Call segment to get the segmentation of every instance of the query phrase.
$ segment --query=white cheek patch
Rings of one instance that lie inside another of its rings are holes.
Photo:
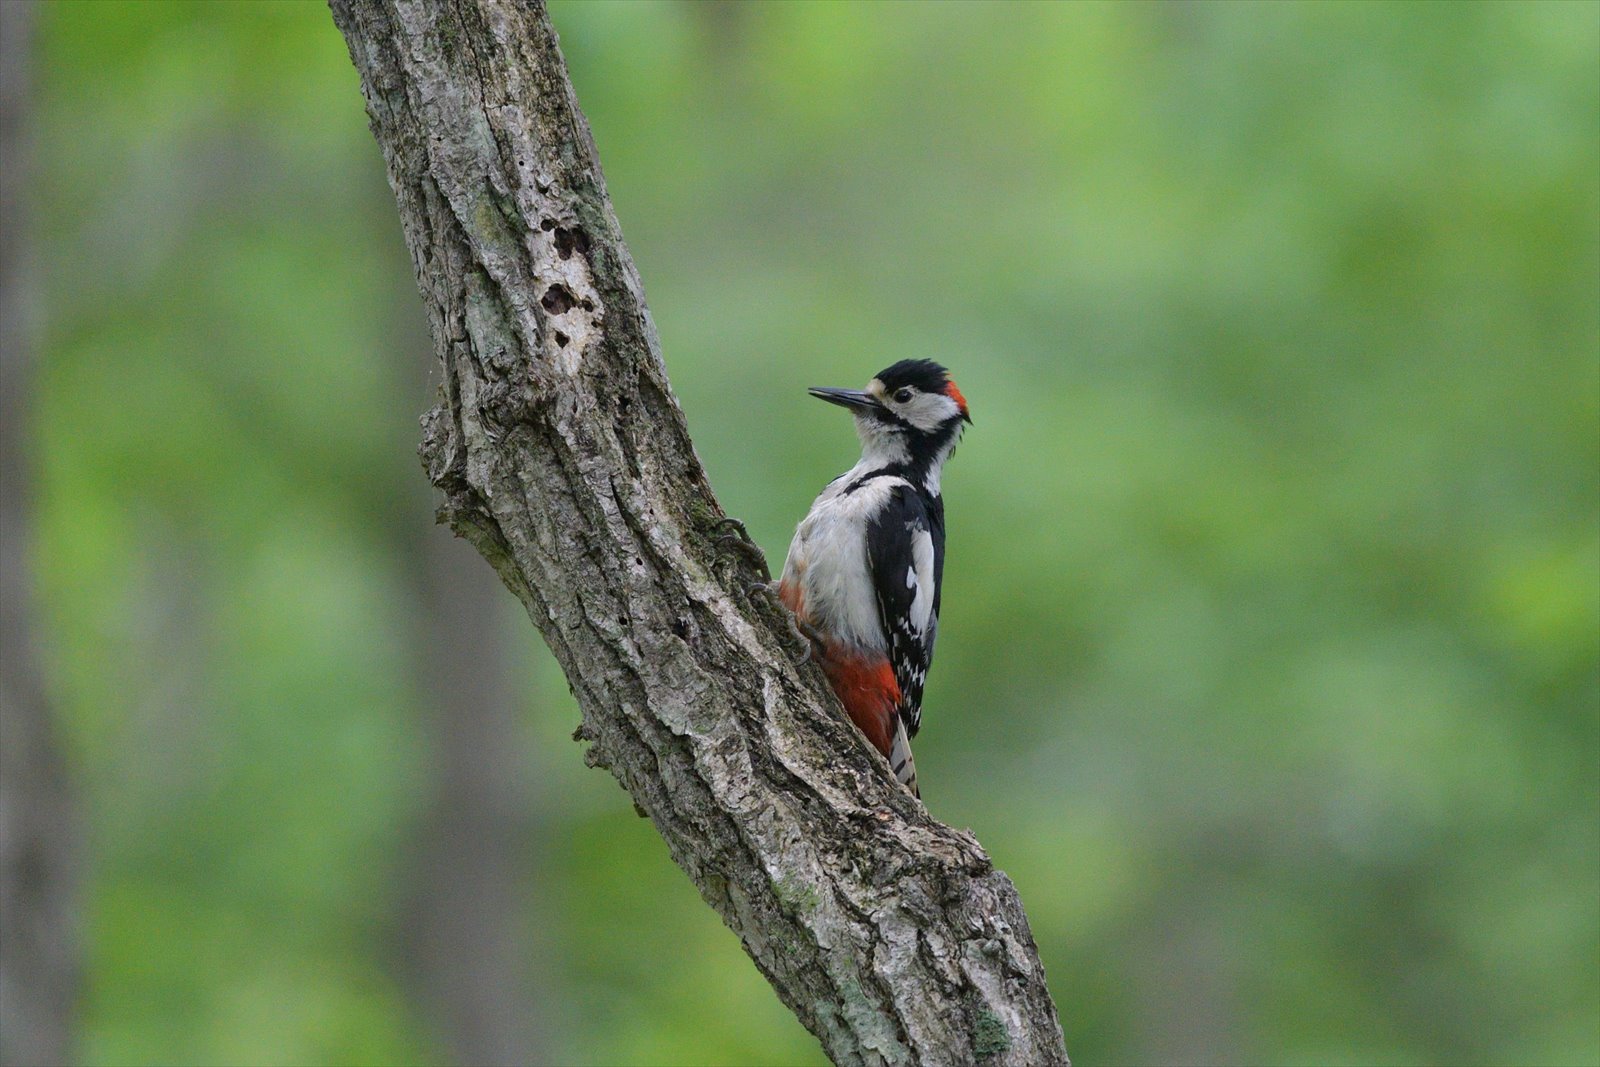
[[[941,393],[924,393],[918,392],[909,403],[896,406],[897,412],[912,425],[925,432],[932,432],[959,414],[959,407],[953,399]]]

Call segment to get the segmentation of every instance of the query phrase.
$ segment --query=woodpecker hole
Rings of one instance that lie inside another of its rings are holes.
[[[549,218],[541,219],[540,229],[547,232],[555,229],[556,225],[555,221]]]
[[[556,284],[549,287],[541,299],[541,304],[546,311],[554,315],[561,315],[573,308],[577,302],[570,291],[564,285]]]
[[[555,228],[554,233],[555,249],[562,260],[569,259],[574,251],[587,255],[590,247],[590,242],[586,233],[580,228]]]

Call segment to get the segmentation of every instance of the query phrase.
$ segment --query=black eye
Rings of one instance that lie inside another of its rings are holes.
[[[894,393],[894,399],[900,403],[907,403],[912,397],[912,390],[909,388],[902,388]]]

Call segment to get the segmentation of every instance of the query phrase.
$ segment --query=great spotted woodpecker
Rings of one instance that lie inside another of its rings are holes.
[[[862,390],[812,387],[811,395],[852,410],[863,453],[857,465],[827,484],[795,531],[779,585],[779,594],[808,637],[828,679],[855,724],[889,762],[898,781],[919,796],[909,740],[918,732],[923,691],[937,632],[945,541],[944,509],[940,488],[941,469],[955,447],[964,423],[971,423],[967,403],[943,366],[928,360],[905,360],[882,371]]]

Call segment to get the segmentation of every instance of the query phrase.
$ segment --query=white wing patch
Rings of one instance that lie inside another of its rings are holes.
[[[915,592],[909,615],[911,623],[919,636],[927,635],[933,606],[934,582],[934,549],[930,531],[925,527],[918,526],[910,529],[913,566],[908,572],[908,588],[914,588]]]

